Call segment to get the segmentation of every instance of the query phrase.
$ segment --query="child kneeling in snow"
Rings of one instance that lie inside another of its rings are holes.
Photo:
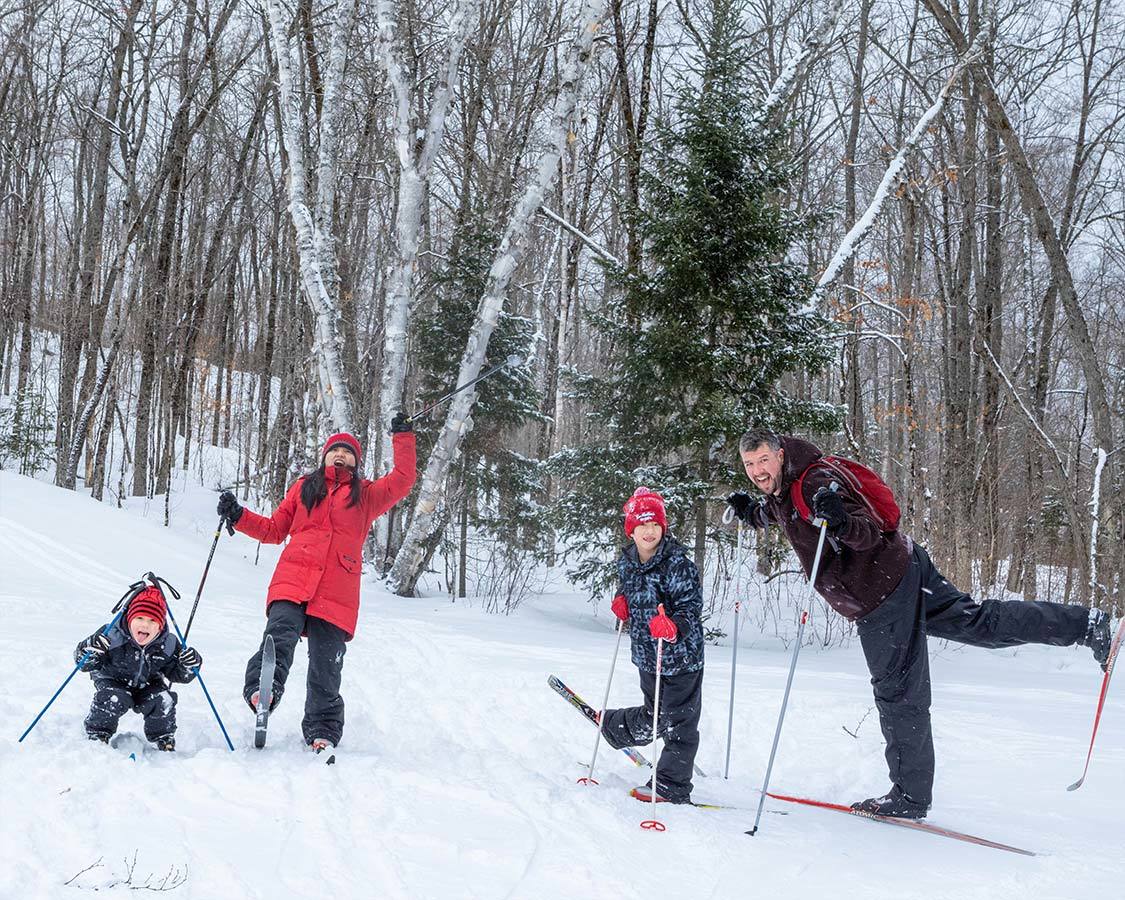
[[[131,599],[123,615],[107,631],[105,626],[79,644],[75,652],[75,662],[81,664],[81,670],[90,673],[95,686],[95,694],[84,724],[88,738],[105,742],[116,732],[119,720],[127,711],[134,710],[143,716],[145,737],[163,751],[174,751],[176,694],[170,690],[170,682],[187,684],[194,679],[202,662],[200,654],[191,647],[181,647],[179,640],[165,628],[167,609],[162,593],[156,587],[147,587]]]
[[[702,626],[702,593],[699,572],[680,543],[668,535],[663,497],[641,486],[625,504],[625,532],[633,542],[624,548],[618,562],[620,589],[611,606],[615,615],[629,626],[633,662],[639,670],[644,706],[606,710],[603,722],[603,734],[609,744],[617,749],[651,743],[658,637],[664,640],[661,668],[659,735],[665,739],[656,774],[657,802],[690,803],[694,759],[698,749],[704,658],[704,640]],[[652,801],[652,782],[633,791],[633,797],[646,802]]]

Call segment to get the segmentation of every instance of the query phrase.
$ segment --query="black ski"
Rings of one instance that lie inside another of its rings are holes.
[[[254,744],[259,750],[265,746],[272,693],[273,680],[276,662],[275,651],[272,635],[267,634],[264,641],[259,686],[259,695],[256,716]]]
[[[554,675],[550,675],[548,679],[549,686],[574,707],[596,728],[598,727],[598,712]],[[621,748],[624,754],[638,767],[652,767],[651,763],[643,754],[631,747]],[[698,776],[706,777],[704,771],[696,764],[693,769]]]

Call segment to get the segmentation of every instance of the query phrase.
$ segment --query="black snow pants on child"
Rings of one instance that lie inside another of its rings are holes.
[[[108,738],[116,733],[119,720],[126,712],[135,711],[143,716],[145,738],[154,742],[159,738],[174,734],[176,729],[176,708],[177,696],[161,677],[139,688],[130,688],[126,683],[109,679],[95,679],[95,693],[85,724],[87,735],[93,738]]]
[[[329,622],[307,614],[307,604],[275,599],[269,606],[267,622],[261,645],[248,663],[245,676],[244,695],[248,702],[259,686],[265,634],[272,635],[275,647],[276,661],[273,690],[274,704],[281,698],[294,657],[296,646],[303,631],[308,637],[308,662],[307,688],[302,730],[305,741],[309,743],[316,738],[325,738],[338,746],[344,725],[344,701],[340,694],[343,660],[346,649],[346,632]]]
[[[673,802],[684,803],[690,801],[694,761],[700,742],[698,727],[701,714],[703,674],[701,670],[662,677],[660,703],[659,734],[665,741],[657,766],[656,790],[661,797]],[[606,710],[603,731],[606,742],[616,749],[642,745],[652,742],[653,705],[656,675],[639,670],[644,706]]]
[[[1082,642],[1086,633],[1089,611],[1085,606],[1041,602],[985,600],[979,603],[944,579],[922,547],[915,544],[909,566],[899,585],[874,611],[857,621],[857,629],[868,666],[886,746],[885,750],[891,782],[918,804],[931,805],[935,763],[930,716],[931,692],[926,635],[985,648],[1000,648],[1032,643],[1066,646]]]

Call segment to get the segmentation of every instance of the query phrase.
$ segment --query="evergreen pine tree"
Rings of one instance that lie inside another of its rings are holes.
[[[539,418],[539,400],[533,379],[525,367],[510,367],[501,370],[472,389],[479,394],[472,413],[473,427],[461,447],[461,458],[455,471],[459,489],[450,495],[450,517],[463,510],[471,527],[484,529],[508,544],[533,544],[543,523],[535,516],[531,498],[538,489],[539,470],[536,462],[510,450],[508,437],[522,424]],[[453,389],[461,357],[450,349],[464,346],[486,284],[489,268],[499,237],[485,226],[480,214],[459,230],[455,243],[456,251],[445,266],[436,272],[427,286],[432,302],[429,312],[418,320],[415,333],[418,367],[425,375],[420,386],[423,398],[436,398]],[[489,341],[489,362],[527,354],[535,328],[531,319],[504,311]],[[428,457],[444,418],[444,406],[417,426],[420,459]]]
[[[669,121],[656,123],[657,138],[643,176],[642,208],[635,212],[644,247],[642,271],[611,273],[615,290],[591,316],[611,349],[606,374],[571,373],[576,394],[589,411],[590,435],[548,461],[563,486],[552,514],[565,543],[583,553],[571,575],[596,590],[607,586],[613,570],[600,558],[584,552],[597,532],[620,529],[622,502],[642,483],[666,495],[671,532],[685,534],[705,520],[703,504],[719,485],[735,484],[738,436],[750,426],[819,432],[834,429],[839,417],[836,407],[795,397],[782,390],[783,377],[798,372],[817,372],[830,360],[832,324],[822,316],[801,312],[813,288],[793,250],[817,221],[786,209],[781,199],[793,171],[782,134],[764,129],[754,116],[761,98],[753,95],[745,75],[750,65],[741,23],[744,0],[714,0],[710,20],[696,23],[703,39],[696,71],[686,74]]]

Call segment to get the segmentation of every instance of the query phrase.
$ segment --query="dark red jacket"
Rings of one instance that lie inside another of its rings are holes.
[[[909,564],[910,548],[907,538],[899,532],[882,533],[868,514],[860,501],[853,497],[845,486],[838,485],[848,517],[847,524],[825,544],[815,588],[836,611],[851,620],[859,619],[871,612],[897,587]],[[811,572],[820,530],[800,517],[791,498],[791,486],[806,468],[824,455],[818,447],[802,439],[787,436],[780,439],[784,453],[781,494],[768,496],[754,511],[753,521],[759,528],[773,523],[783,528],[808,577]],[[811,511],[814,493],[820,488],[840,479],[826,469],[813,467],[802,480],[802,494]]]
[[[272,516],[265,517],[245,509],[235,527],[239,531],[264,543],[279,543],[290,537],[276,567],[268,592],[267,605],[279,599],[308,604],[308,614],[337,625],[347,633],[349,641],[354,634],[359,610],[362,548],[373,521],[409,494],[416,477],[415,438],[412,432],[393,435],[393,470],[376,481],[363,480],[360,503],[352,507],[347,506],[350,496],[350,479],[337,481],[331,467],[326,473],[328,495],[309,512],[299,498],[303,479],[293,484]]]

